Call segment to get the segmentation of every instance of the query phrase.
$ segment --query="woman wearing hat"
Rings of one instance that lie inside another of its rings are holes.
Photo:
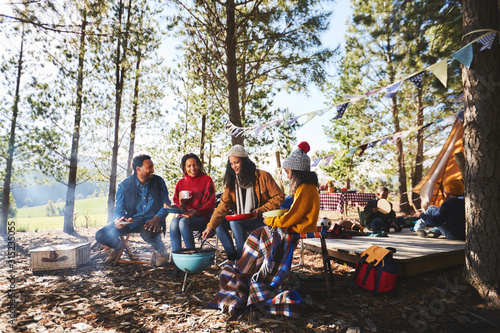
[[[290,181],[290,194],[293,195],[293,202],[290,208],[284,215],[277,217],[267,217],[264,221],[266,225],[273,227],[288,228],[289,232],[302,233],[315,232],[319,214],[320,200],[318,188],[319,188],[318,178],[316,173],[310,171],[310,158],[306,155],[310,148],[307,142],[301,142],[298,147],[283,163],[283,167]]]
[[[225,188],[219,204],[215,210],[205,230],[202,235],[203,238],[211,237],[216,231],[229,259],[233,260],[237,259],[241,256],[247,233],[265,225],[264,224],[262,214],[267,211],[278,209],[285,198],[284,194],[276,183],[272,176],[267,172],[262,170],[258,170],[255,165],[250,159],[242,145],[235,145],[229,151],[227,155],[228,159],[224,180]],[[256,214],[257,218],[229,222],[236,244],[236,249],[228,231],[228,227],[226,223],[221,225],[225,220],[225,216],[229,214],[230,210],[233,210],[234,214]]]
[[[258,309],[274,314],[293,316],[299,315],[302,304],[300,296],[296,291],[281,289],[282,282],[286,280],[290,272],[293,255],[294,242],[287,237],[285,231],[301,232],[315,232],[319,211],[320,202],[318,189],[319,185],[316,173],[310,171],[310,159],[306,154],[309,150],[309,145],[303,141],[296,150],[284,161],[283,166],[290,180],[290,190],[293,195],[294,200],[287,213],[279,217],[268,217],[264,220],[267,225],[252,232],[245,243],[242,256],[234,265],[226,265],[219,276],[222,288],[214,298],[209,302],[208,306],[231,314]]]
[[[436,238],[443,234],[447,239],[461,240],[465,240],[465,201],[463,196],[464,190],[464,186],[462,180],[456,179],[448,179],[443,184],[445,200],[438,209],[436,206],[430,206],[425,213],[421,213],[418,220],[415,225],[415,231],[418,236]],[[430,226],[434,227],[430,232],[425,231],[425,226]]]

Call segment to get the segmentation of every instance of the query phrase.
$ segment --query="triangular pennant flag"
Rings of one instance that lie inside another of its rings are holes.
[[[397,133],[393,135],[392,138],[392,142],[395,143],[396,143],[397,139],[401,137],[401,133]]]
[[[480,50],[481,51],[485,50],[486,49],[490,49],[494,41],[497,32],[493,32],[483,37],[476,41],[483,45]]]
[[[447,60],[445,59],[426,68],[426,70],[427,70],[433,73],[440,81],[446,88],[447,86]]]
[[[341,119],[344,114],[346,110],[349,103],[349,102],[342,104],[338,106],[337,107],[337,115],[332,119]]]
[[[286,125],[291,125],[295,123],[301,116],[298,116],[294,117],[286,122],[288,124]]]
[[[359,147],[352,147],[354,148],[350,148],[348,154],[347,153],[346,157],[351,157],[358,148]]]
[[[420,73],[415,75],[407,79],[416,85],[418,89],[421,89],[421,84],[422,80],[423,72]]]
[[[264,124],[266,125],[262,125],[256,128],[254,132],[255,136],[259,136],[260,133],[264,128],[268,126],[268,124]]]
[[[361,151],[358,155],[358,156],[362,156],[363,155],[365,151],[368,146],[368,144],[364,144],[359,147],[361,150]]]
[[[333,153],[331,154],[330,154],[324,157],[325,159],[325,161],[324,166],[328,166],[332,159],[334,155]]]
[[[313,113],[318,116],[321,116],[322,115],[333,108],[332,106],[318,110],[314,111]]]
[[[383,97],[390,98],[394,97],[397,92],[399,89],[401,85],[402,81],[399,81],[387,87],[387,89],[388,93]]]
[[[308,118],[304,124],[305,126],[305,123],[309,122],[311,120],[316,117],[316,114],[312,113],[311,113],[307,115],[308,117]]]
[[[235,136],[237,135],[245,129],[241,128],[233,127],[235,128],[231,129],[231,133],[230,134],[231,136]]]
[[[400,136],[401,140],[405,139],[412,131],[413,130],[405,130],[407,131],[403,131]]]
[[[378,142],[380,142],[380,140],[378,140],[371,142],[368,146],[368,148],[371,148],[377,145]]]
[[[380,91],[382,89],[378,88],[380,89],[375,89],[365,93],[366,96],[369,96],[375,93]]]
[[[315,159],[314,159],[311,164],[311,167],[316,167],[318,165],[322,158],[320,157]]]
[[[356,102],[366,97],[365,95],[351,95],[345,94],[340,96],[350,100],[350,102]]]
[[[380,145],[385,145],[383,144],[387,143],[387,141],[391,138],[389,137],[385,137],[385,139],[384,137],[380,143]]]
[[[431,123],[427,123],[427,124],[422,126],[421,129],[424,129],[432,125],[433,124],[435,123],[433,122],[429,122]]]
[[[469,44],[458,51],[450,55],[464,65],[465,67],[470,68],[470,65],[473,59],[473,51],[472,44]]]

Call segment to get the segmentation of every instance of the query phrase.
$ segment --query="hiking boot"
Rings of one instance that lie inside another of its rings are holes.
[[[123,249],[123,245],[121,243],[119,247],[115,249],[111,249],[110,253],[104,261],[105,264],[109,265],[114,264]]]
[[[417,230],[416,233],[417,236],[424,237],[424,238],[427,237],[427,232],[425,230],[421,229],[419,230]]]
[[[161,267],[166,265],[170,260],[170,256],[169,252],[166,247],[163,247],[162,250],[157,252],[156,262],[155,263],[156,267]]]
[[[441,234],[441,232],[437,229],[433,228],[435,229],[430,230],[427,234],[427,237],[434,238],[438,238]]]

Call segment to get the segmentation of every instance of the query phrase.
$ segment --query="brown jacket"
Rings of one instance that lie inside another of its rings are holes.
[[[257,198],[257,208],[261,213],[272,210],[278,209],[285,200],[285,195],[279,187],[273,178],[268,172],[260,170],[256,170],[256,174],[257,178],[255,187],[254,187]],[[230,209],[236,207],[236,196],[234,191],[230,191],[229,187],[225,187],[221,200],[214,212],[207,226],[215,230],[222,222],[224,218],[228,213]]]

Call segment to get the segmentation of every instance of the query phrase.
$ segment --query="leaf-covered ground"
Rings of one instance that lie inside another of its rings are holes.
[[[7,265],[7,242],[0,238],[2,267],[0,274],[1,287],[0,302],[0,332],[376,332],[500,332],[500,312],[487,307],[472,288],[462,280],[462,266],[398,280],[397,294],[389,296],[374,296],[356,287],[352,279],[352,268],[342,263],[332,262],[335,276],[334,294],[331,298],[326,297],[320,254],[306,251],[304,266],[293,270],[287,286],[299,292],[306,304],[301,318],[290,318],[265,315],[261,313],[245,314],[234,317],[206,308],[207,304],[219,289],[218,276],[219,269],[212,267],[201,273],[190,275],[182,293],[183,276],[176,274],[173,263],[161,268],[135,265],[107,266],[103,264],[103,256],[98,250],[92,251],[90,263],[77,268],[32,274],[29,250],[46,245],[84,242],[95,234],[96,228],[78,230],[78,236],[71,236],[59,231],[46,231],[34,233],[15,233],[17,256],[13,269]],[[14,327],[8,324],[13,290],[18,315]],[[137,236],[133,242],[134,249],[148,251],[149,247]],[[11,275],[16,277],[14,286],[7,280]]]

